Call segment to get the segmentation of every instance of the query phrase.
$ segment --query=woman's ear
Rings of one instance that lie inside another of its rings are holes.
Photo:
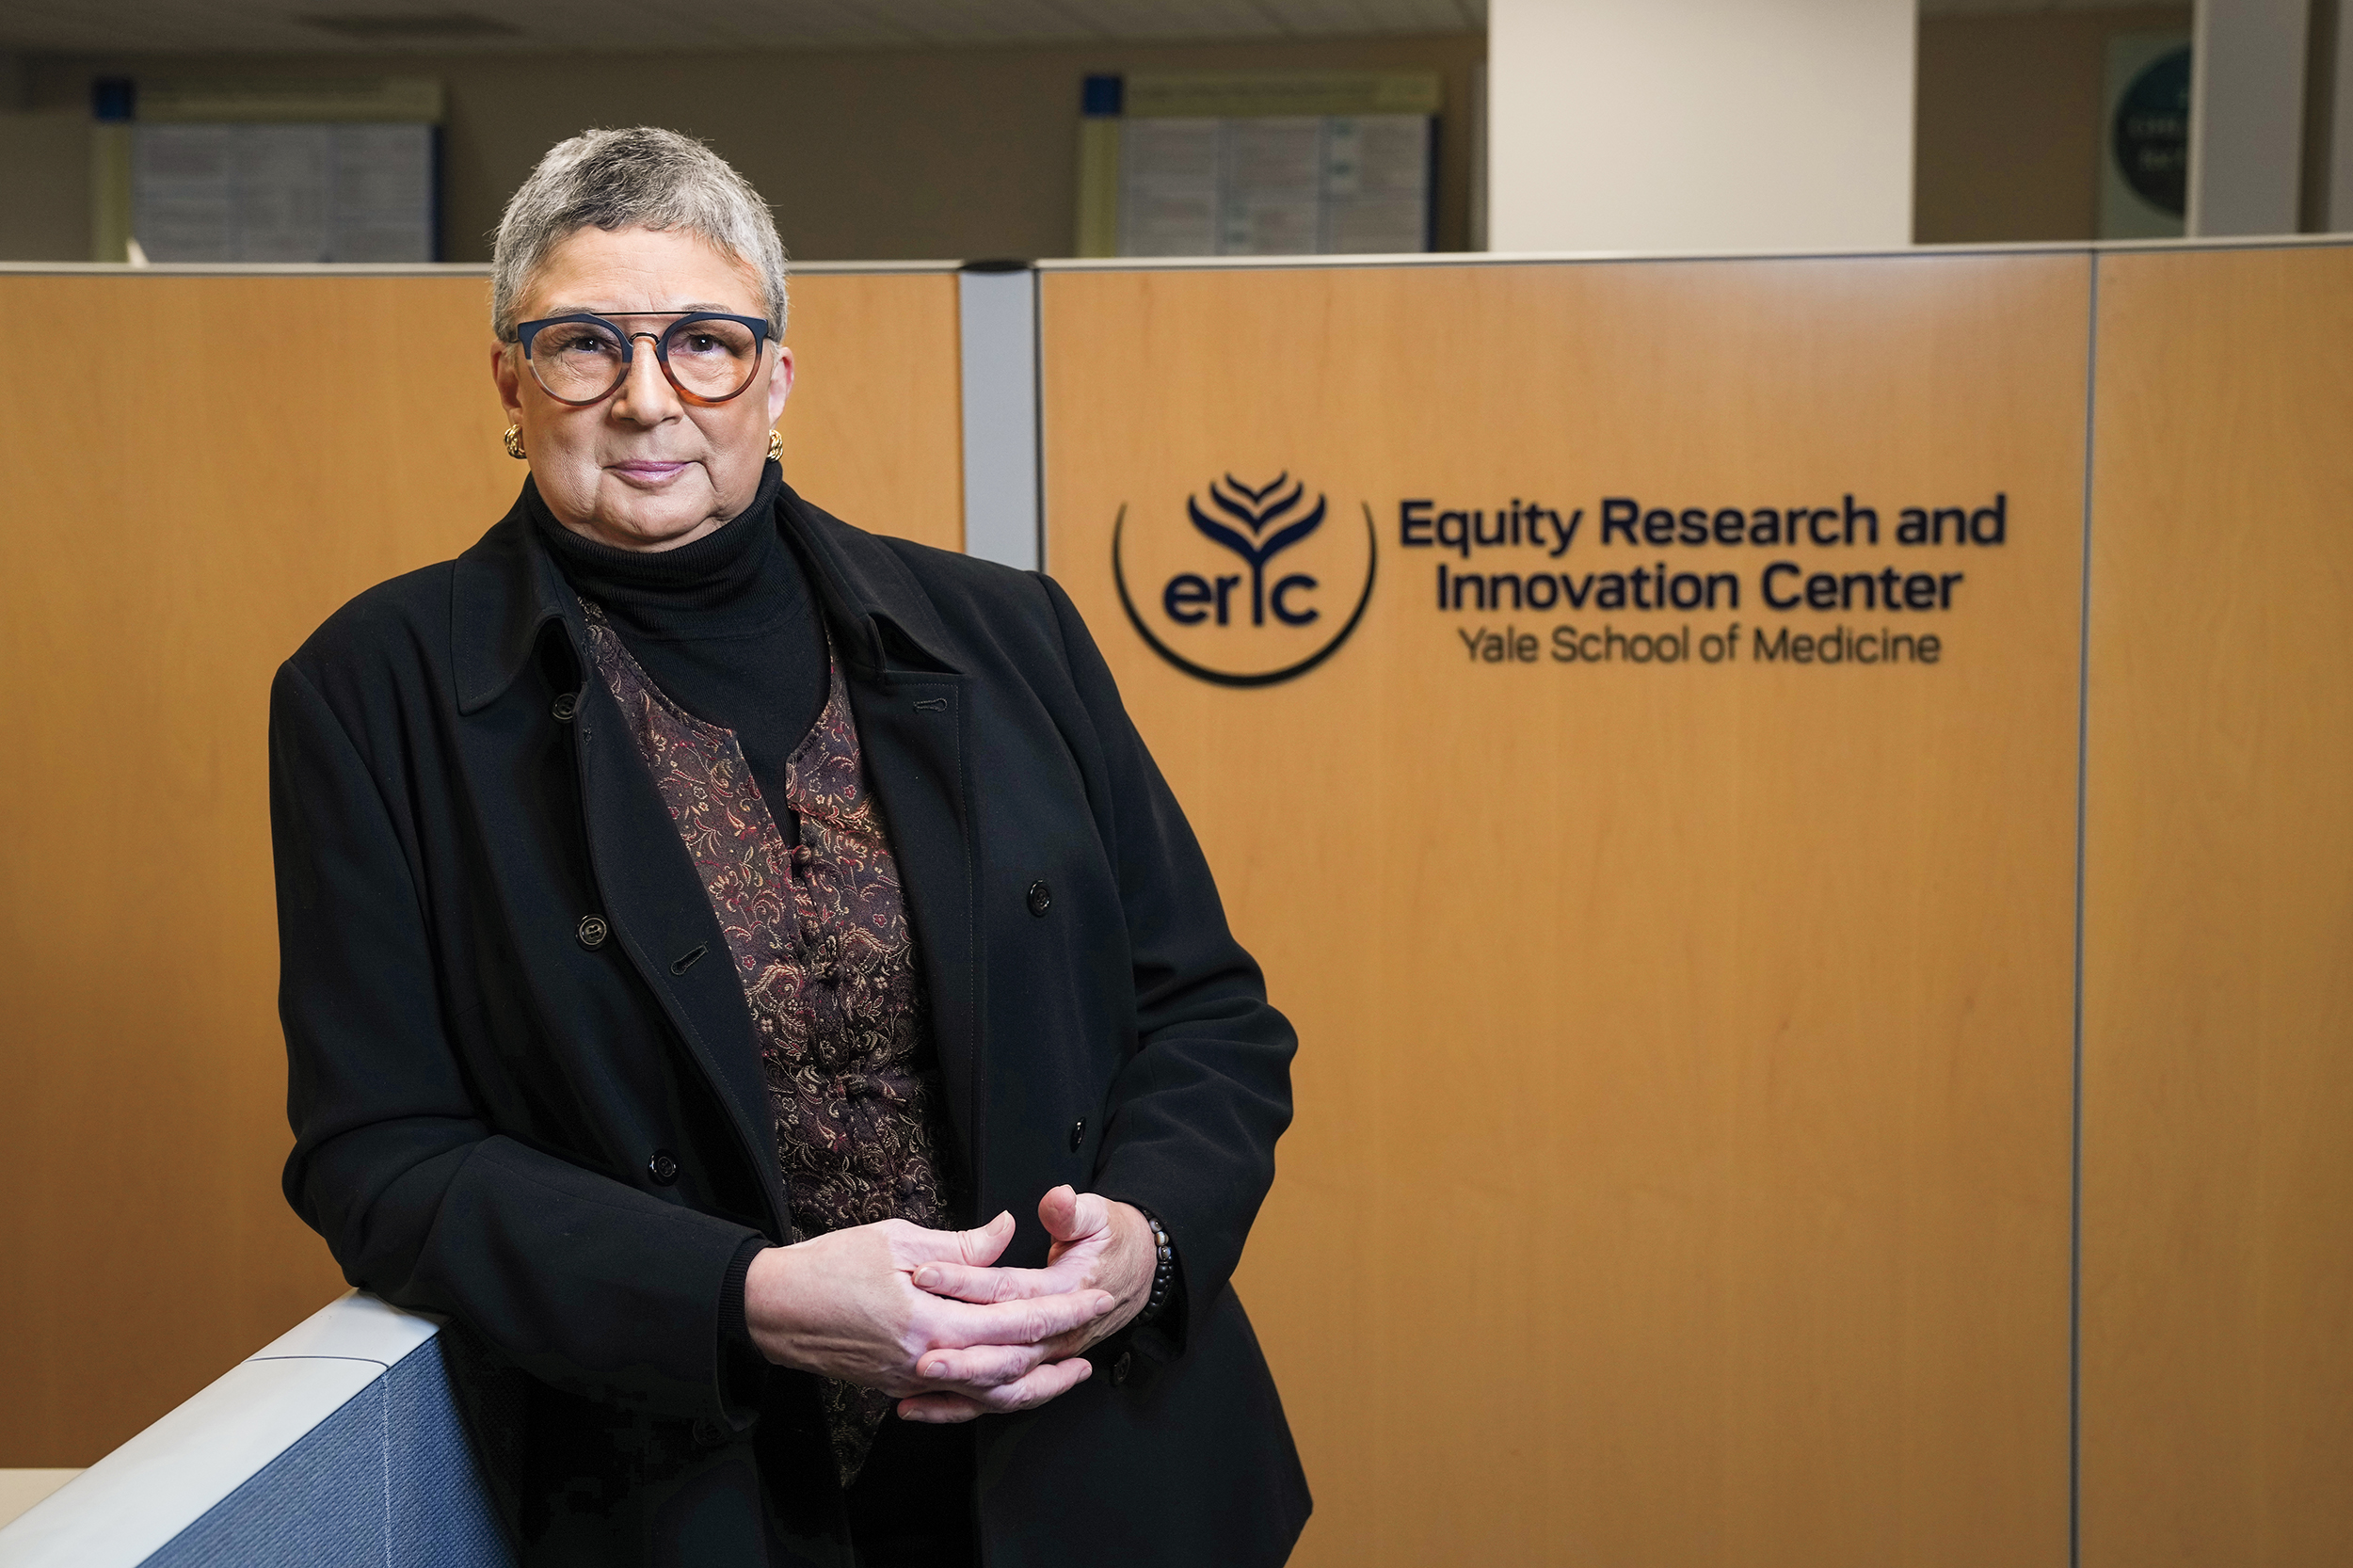
[[[782,412],[792,387],[794,368],[791,350],[778,344],[776,360],[771,371],[767,390],[767,423],[773,425]]]
[[[491,376],[504,411],[511,423],[520,423],[521,412],[520,398],[520,369],[515,345],[501,342],[493,344],[491,351]]]

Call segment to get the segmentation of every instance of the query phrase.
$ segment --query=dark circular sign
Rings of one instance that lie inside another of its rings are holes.
[[[1266,583],[1268,561],[1319,530],[1327,512],[1324,497],[1306,507],[1304,485],[1291,484],[1288,473],[1256,489],[1231,478],[1210,488],[1212,506],[1225,517],[1213,516],[1192,497],[1186,509],[1195,529],[1241,559],[1250,571],[1210,578],[1187,572],[1170,581],[1160,601],[1172,617],[1184,625],[1209,622],[1213,602],[1218,626],[1228,621],[1227,587],[1248,589],[1234,594],[1236,621],[1262,625],[1269,613],[1281,624],[1303,627],[1320,618],[1321,611],[1290,601],[1292,590],[1313,591],[1318,580],[1303,573]],[[1184,656],[1153,630],[1131,592],[1123,550],[1128,506],[1123,503],[1114,522],[1111,562],[1121,607],[1143,641],[1166,663],[1198,680],[1227,687],[1265,687],[1296,679],[1320,666],[1345,644],[1365,616],[1377,577],[1378,539],[1370,506],[1364,504],[1367,549],[1364,582],[1353,610],[1337,632],[1306,653],[1271,668],[1244,669],[1217,668]]]
[[[2111,153],[2123,179],[2137,195],[2160,211],[2177,217],[2185,214],[2191,51],[2185,45],[2157,57],[2142,69],[2121,96],[2111,130]]]

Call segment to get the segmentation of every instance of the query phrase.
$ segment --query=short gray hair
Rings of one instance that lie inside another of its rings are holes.
[[[515,341],[517,302],[533,273],[564,238],[589,226],[609,232],[633,227],[684,231],[751,266],[762,281],[769,328],[781,341],[787,321],[786,253],[767,205],[745,178],[705,144],[671,131],[650,127],[589,130],[552,147],[508,201],[496,232],[493,260],[492,312],[494,332],[501,341]]]

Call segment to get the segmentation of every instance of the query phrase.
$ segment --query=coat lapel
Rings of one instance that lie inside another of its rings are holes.
[[[979,973],[965,759],[967,677],[933,672],[889,672],[847,664],[844,670],[867,772],[879,800],[914,934],[950,1112],[965,1158],[968,1197],[983,1191],[982,1119],[974,1096],[978,1080]]]
[[[584,656],[586,639],[578,601],[536,535],[522,498],[458,563],[453,579],[452,663],[458,713],[480,716],[512,686],[552,622],[560,622],[579,687],[573,739],[593,885],[612,935],[682,1040],[744,1148],[768,1209],[769,1232],[781,1240],[790,1210],[774,1149],[773,1127],[750,1017],[730,963],[695,962],[675,975],[671,966],[697,946],[725,954],[725,943],[701,884],[642,760],[634,755],[620,711]]]
[[[776,1240],[782,1240],[790,1209],[775,1151],[773,1122],[750,1015],[708,896],[610,692],[590,672],[584,680],[576,723],[581,792],[593,877],[613,936],[676,1028],[720,1099],[760,1177]],[[584,632],[568,624],[577,647],[584,646]]]

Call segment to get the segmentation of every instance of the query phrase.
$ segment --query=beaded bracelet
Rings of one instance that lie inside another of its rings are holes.
[[[1160,1221],[1149,1211],[1139,1208],[1138,1211],[1146,1221],[1152,1232],[1157,1258],[1148,1302],[1135,1319],[1138,1323],[1150,1323],[1165,1310],[1175,1271],[1174,1245]]]

